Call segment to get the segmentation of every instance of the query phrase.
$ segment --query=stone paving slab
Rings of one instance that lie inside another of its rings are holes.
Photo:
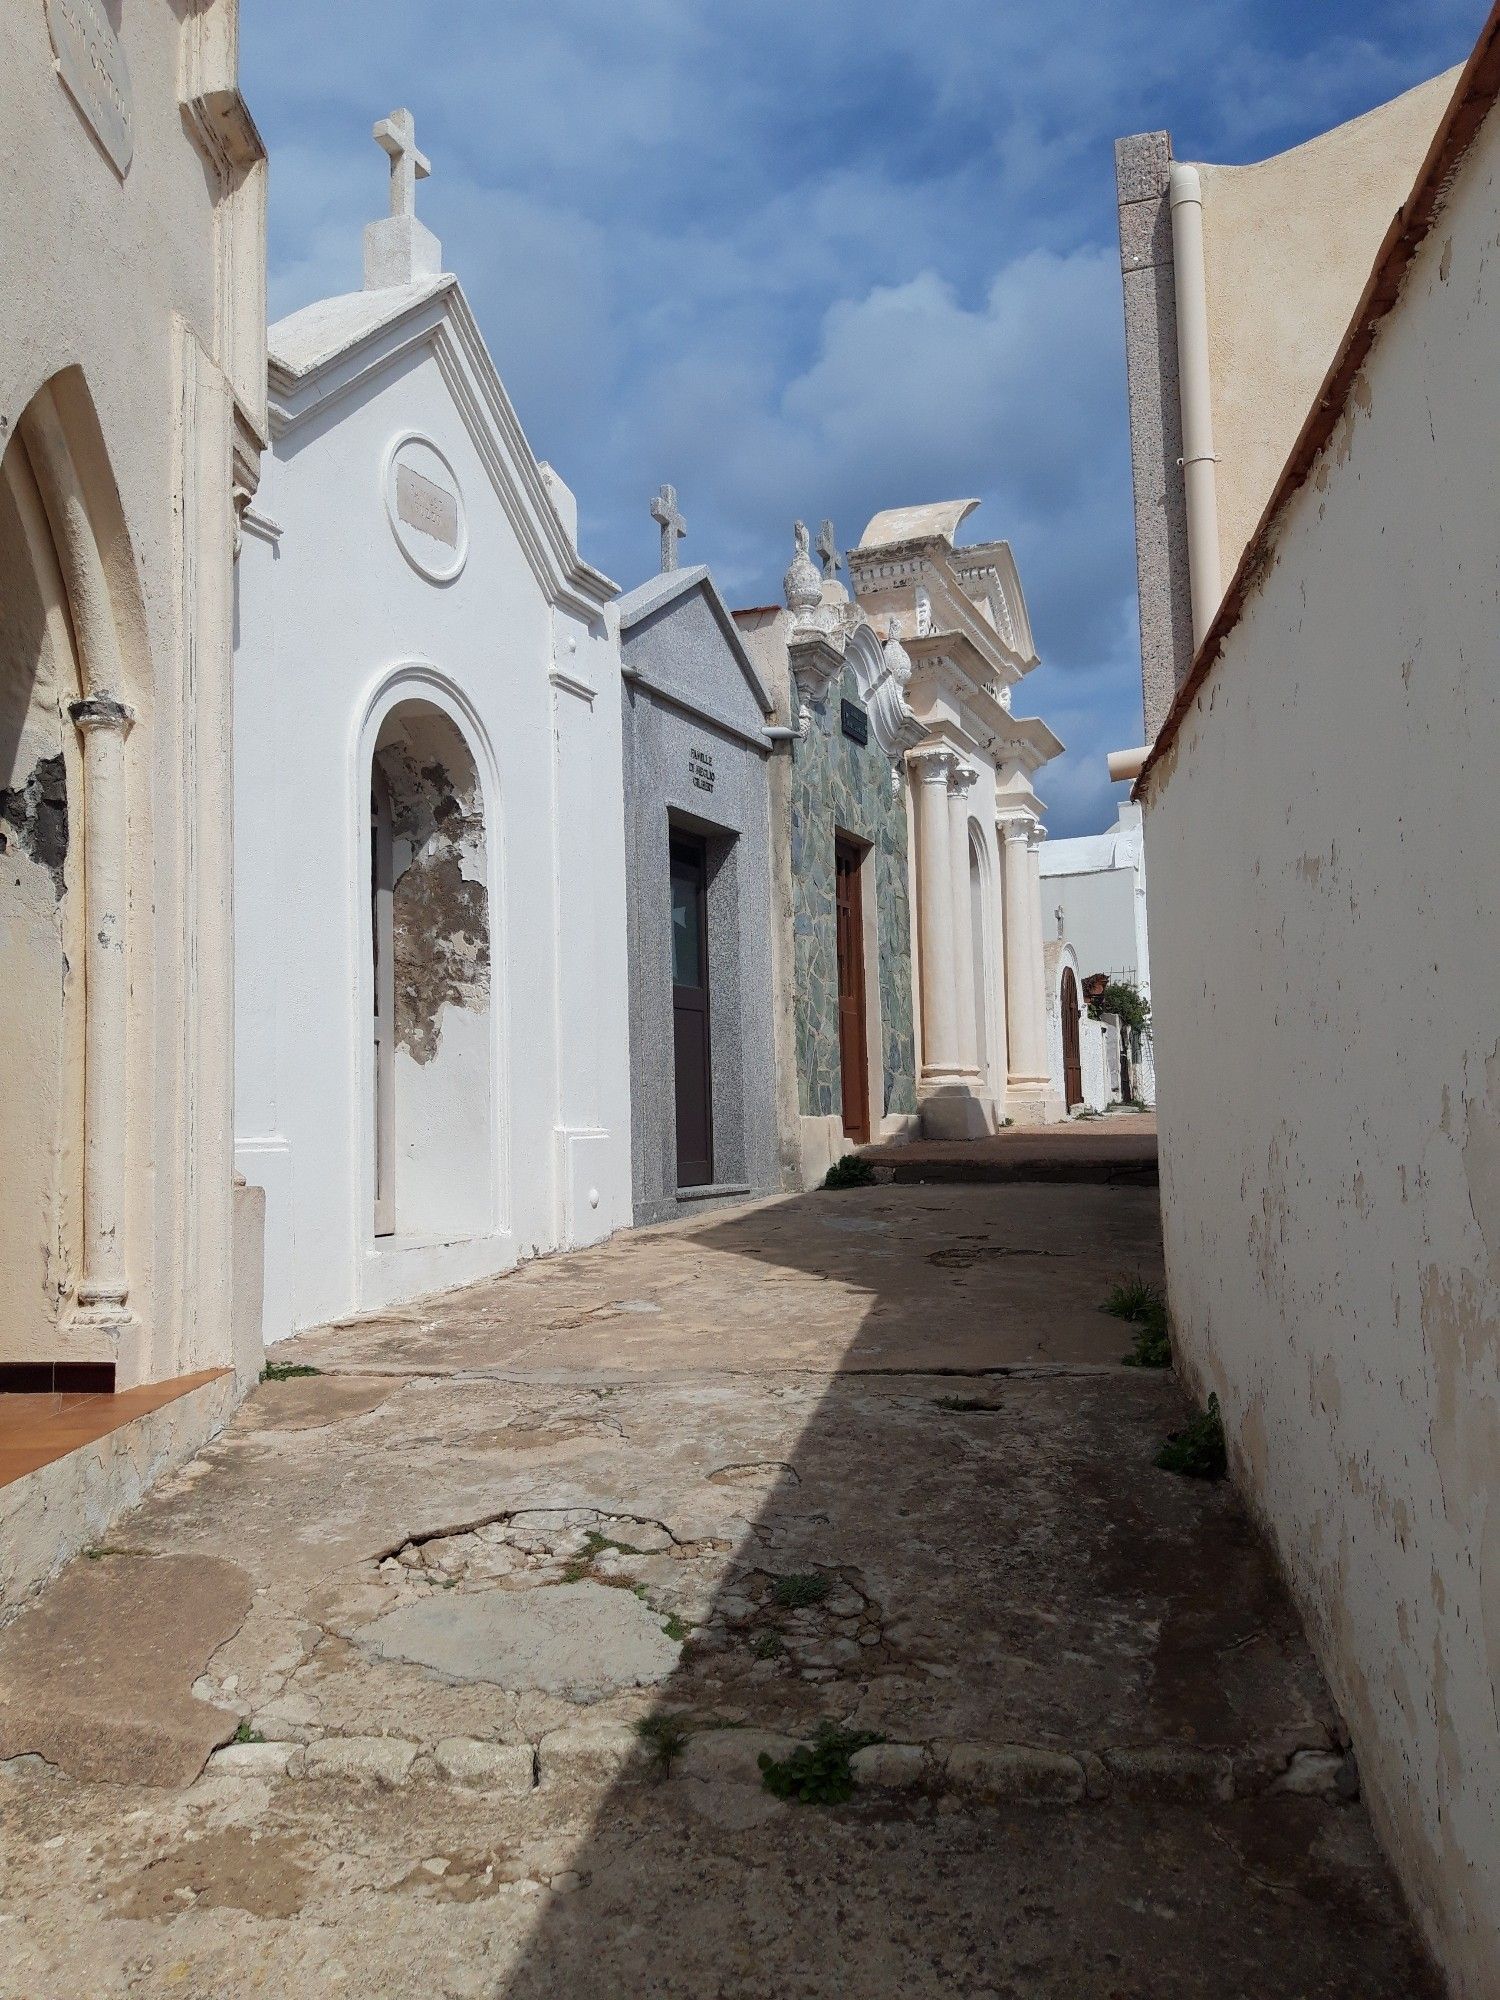
[[[1134,1188],[874,1189],[761,1205],[632,1237],[413,1309],[303,1337],[295,1351],[326,1374],[262,1385],[227,1433],[111,1534],[123,1553],[78,1566],[0,1633],[0,1663],[18,1663],[0,1762],[0,2000],[90,1993],[540,1995],[1313,1995],[1362,2000],[1433,1993],[1352,1787],[1342,1731],[1269,1560],[1231,1490],[1157,1473],[1151,1453],[1185,1410],[1173,1378],[1120,1366],[1128,1331],[1098,1311],[1114,1278],[1160,1270],[1150,1199]],[[828,1725],[856,1732],[845,1804],[788,1805],[766,1789],[759,1757],[790,1758]],[[87,1740],[43,1727],[76,1665],[81,1617],[101,1726]],[[129,1618],[110,1614],[114,1577],[129,1577]],[[212,1722],[188,1743],[182,1714]]]

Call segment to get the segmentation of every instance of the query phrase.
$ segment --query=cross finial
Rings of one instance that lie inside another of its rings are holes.
[[[675,486],[663,484],[650,509],[651,517],[661,526],[661,569],[663,573],[676,570],[678,566],[677,544],[688,532],[686,520],[679,510]]]
[[[409,109],[400,108],[374,126],[373,137],[390,158],[390,214],[394,217],[415,217],[415,183],[430,176],[430,160],[416,148],[413,115]]]
[[[832,521],[825,519],[821,526],[816,548],[821,560],[825,579],[834,579],[843,563],[843,557],[838,545]]]

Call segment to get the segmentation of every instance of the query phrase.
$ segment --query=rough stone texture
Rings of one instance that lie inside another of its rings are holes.
[[[564,1693],[583,1701],[617,1688],[648,1684],[664,1679],[676,1664],[679,1648],[664,1636],[660,1619],[632,1593],[581,1580],[527,1593],[501,1589],[439,1597],[393,1611],[358,1632],[358,1643],[376,1658],[409,1661],[452,1681],[487,1681],[502,1687]]]
[[[841,1111],[834,858],[836,828],[866,841],[874,848],[874,885],[881,1011],[883,1103],[871,1106],[872,1117],[917,1111],[911,980],[911,924],[909,900],[906,788],[892,783],[892,767],[872,733],[865,747],[842,735],[841,701],[862,705],[855,671],[848,665],[820,699],[811,703],[809,728],[793,749],[789,836],[791,852],[799,1105],[804,1116],[828,1116]]]
[[[75,1779],[175,1786],[191,1783],[212,1750],[233,1735],[238,1719],[232,1711],[197,1699],[189,1690],[206,1661],[241,1625],[251,1604],[251,1584],[243,1569],[218,1556],[141,1552],[102,1553],[76,1562],[42,1599],[0,1633],[0,1759],[35,1753]]]
[[[1024,1994],[1422,2000],[1433,1993],[1359,1805],[1271,1792],[1275,1776],[1343,1745],[1272,1566],[1231,1492],[1154,1473],[1150,1452],[1184,1410],[1173,1381],[1119,1367],[1127,1332],[1097,1309],[1114,1277],[1157,1270],[1149,1190],[1022,1186],[862,1191],[759,1205],[649,1232],[461,1294],[298,1342],[329,1374],[253,1396],[243,1420],[130,1522],[134,1561],[234,1559],[256,1595],[212,1657],[165,1662],[163,1687],[302,1740],[237,1749],[176,1791],[64,1780],[20,1757],[3,1769],[0,1916],[12,1916],[0,1988],[31,1997],[169,1990],[233,2000],[264,1992],[559,1996],[583,1993]],[[549,1680],[545,1650],[528,1686],[457,1680],[367,1650],[359,1636],[412,1609],[484,1604],[589,1606],[598,1682],[619,1681],[607,1619],[616,1603],[690,1634],[665,1680],[580,1701]],[[836,1809],[778,1801],[760,1784],[759,1754],[784,1757],[827,1721],[888,1739],[855,1757],[856,1798]],[[1107,1755],[1164,1748],[1252,1773],[1258,1796],[1135,1798],[1108,1783]],[[38,1615],[16,1621],[37,1678],[69,1664]],[[155,1708],[123,1682],[120,1716],[149,1734]]]

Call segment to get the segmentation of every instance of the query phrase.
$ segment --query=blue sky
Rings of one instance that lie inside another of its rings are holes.
[[[1054,834],[1093,831],[1112,816],[1103,753],[1141,738],[1131,510],[1112,149],[1116,135],[1166,126],[1181,157],[1258,159],[1364,110],[1465,57],[1487,9],[1476,0],[883,0],[244,0],[241,81],[270,148],[272,316],[359,283],[361,224],[385,210],[387,165],[369,136],[375,117],[408,104],[435,169],[418,206],[462,280],[532,442],[578,492],[583,552],[628,588],[656,568],[657,534],[646,509],[661,480],[675,482],[691,528],[683,560],[708,561],[734,604],[776,598],[795,519],[833,517],[846,544],[881,507],[982,495],[970,533],[1013,543],[1043,663],[1018,694],[1016,709],[1043,714],[1069,748],[1042,776]]]

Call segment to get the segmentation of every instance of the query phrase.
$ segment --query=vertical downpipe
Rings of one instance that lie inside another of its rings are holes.
[[[1194,651],[1200,646],[1222,598],[1213,438],[1201,182],[1197,168],[1178,163],[1170,169],[1169,194],[1172,224],[1183,450],[1182,464],[1186,505],[1190,586]]]

